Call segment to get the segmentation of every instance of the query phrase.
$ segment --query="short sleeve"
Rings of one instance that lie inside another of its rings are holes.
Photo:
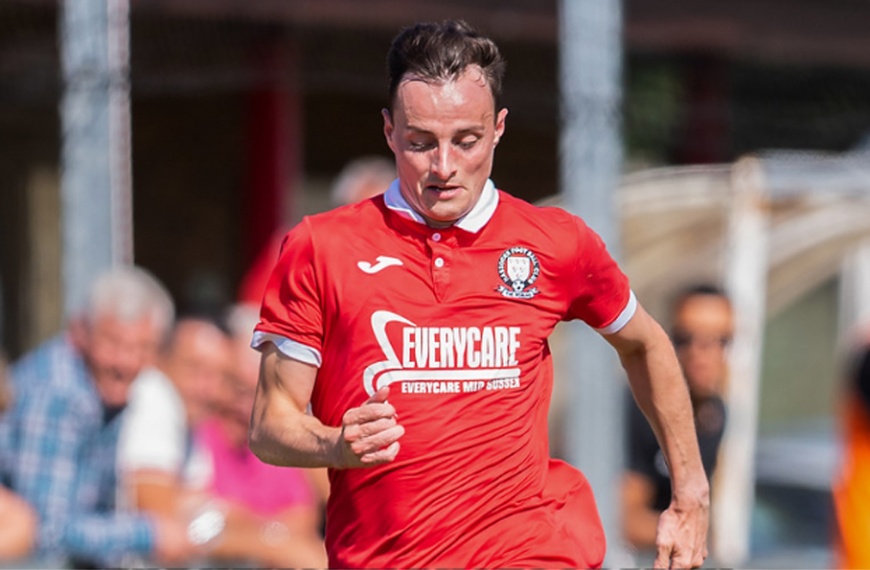
[[[279,257],[269,279],[262,303],[259,322],[255,329],[252,345],[257,349],[267,342],[272,342],[284,353],[292,358],[319,366],[323,337],[323,314],[311,231],[309,222],[305,219],[285,236]]]
[[[609,254],[602,239],[580,219],[575,217],[577,236],[577,253],[575,257],[574,271],[569,285],[571,300],[567,319],[581,319],[593,328],[604,334],[611,334],[619,331],[633,316],[637,305],[635,297],[630,289],[628,279]]]

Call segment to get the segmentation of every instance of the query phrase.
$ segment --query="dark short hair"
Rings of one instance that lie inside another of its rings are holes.
[[[448,20],[440,23],[419,23],[401,30],[392,42],[387,58],[389,82],[389,103],[392,110],[399,84],[406,75],[412,75],[427,81],[435,82],[456,79],[470,66],[480,66],[497,106],[499,100],[506,63],[496,45],[492,40],[478,32],[462,20]]]
[[[691,298],[699,296],[709,296],[721,298],[730,305],[731,303],[730,298],[722,288],[716,285],[709,283],[696,283],[680,289],[674,296],[670,305],[671,309],[671,314],[675,314],[680,308],[684,302]]]
[[[677,301],[694,296],[714,296],[727,298],[727,296],[723,289],[715,285],[708,283],[697,283],[684,288],[680,291],[676,298]]]

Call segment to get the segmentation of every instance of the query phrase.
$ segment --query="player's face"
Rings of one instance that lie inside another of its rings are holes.
[[[492,169],[494,150],[504,131],[507,108],[496,113],[493,96],[479,67],[470,67],[457,80],[435,83],[427,82],[409,75],[398,86],[393,112],[384,110],[384,130],[387,141],[395,156],[401,192],[410,205],[434,227],[448,226],[469,212],[478,201]]]

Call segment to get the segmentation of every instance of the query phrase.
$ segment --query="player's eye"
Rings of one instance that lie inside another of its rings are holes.
[[[427,141],[415,140],[411,140],[408,144],[409,149],[416,152],[425,151],[432,149],[434,147],[434,143]]]
[[[458,142],[459,147],[464,150],[468,150],[474,147],[479,140],[479,138],[475,136],[468,136],[470,137],[465,137]]]

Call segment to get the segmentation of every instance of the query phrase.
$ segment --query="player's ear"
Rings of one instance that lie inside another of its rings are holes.
[[[381,112],[384,122],[384,133],[387,143],[391,150],[395,153],[396,150],[393,141],[392,137],[394,132],[394,126],[392,120],[391,114],[389,109],[383,108]]]
[[[505,129],[505,123],[508,112],[508,108],[502,108],[498,113],[496,117],[494,143],[494,145],[497,145],[504,133]]]

